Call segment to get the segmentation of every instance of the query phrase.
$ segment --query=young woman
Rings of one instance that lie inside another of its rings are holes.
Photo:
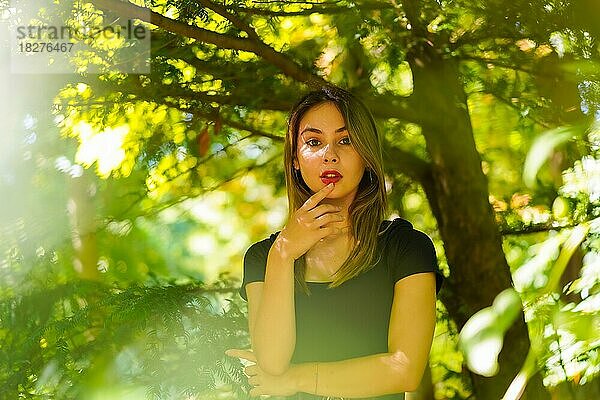
[[[244,256],[244,279],[239,293],[248,303],[249,331],[253,351],[230,349],[225,354],[255,362],[244,369],[252,388],[250,396],[265,395],[296,399],[358,398],[379,399],[403,399],[405,392],[418,388],[429,355],[436,318],[435,303],[442,281],[432,240],[404,219],[385,220],[387,202],[382,159],[381,141],[372,116],[362,102],[344,89],[325,87],[304,96],[294,107],[288,121],[284,159],[289,207],[288,220],[284,228],[250,247]]]

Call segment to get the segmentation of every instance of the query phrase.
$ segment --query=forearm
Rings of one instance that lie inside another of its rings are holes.
[[[258,365],[266,372],[278,376],[287,370],[295,347],[296,338],[295,327],[294,280],[294,262],[280,253],[276,248],[272,248],[268,256],[264,282],[261,299],[257,314],[253,337],[253,349],[256,355]]]
[[[316,374],[316,362],[294,364],[289,371],[289,377],[297,391],[315,394],[315,385],[317,395],[324,396],[334,396],[348,398],[357,398],[383,395],[416,390],[421,376],[417,371],[412,371],[406,357],[401,354],[395,355],[388,352],[334,362],[318,362],[318,378]]]

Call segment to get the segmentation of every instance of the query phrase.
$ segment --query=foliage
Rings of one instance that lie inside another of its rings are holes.
[[[600,326],[600,312],[598,298],[600,262],[598,256],[600,249],[598,240],[600,216],[598,160],[598,148],[594,141],[597,136],[597,122],[586,132],[592,146],[592,154],[576,161],[573,167],[563,172],[564,183],[558,190],[559,195],[554,202],[553,213],[556,221],[577,224],[572,228],[566,228],[529,247],[520,260],[513,260],[513,265],[517,265],[513,273],[516,289],[521,293],[532,340],[531,351],[521,371],[526,380],[539,368],[544,369],[545,383],[550,386],[555,386],[566,380],[578,385],[584,385],[597,377],[599,371],[597,361]],[[579,278],[564,281],[563,275],[577,250],[584,253]],[[524,384],[516,379],[507,393],[507,398],[517,398],[520,392],[519,385]],[[467,348],[467,353],[479,357],[483,353]],[[512,251],[517,253],[522,244],[512,243]],[[469,322],[476,323],[477,313]],[[461,334],[468,332],[466,325]],[[538,170],[533,169],[534,176]]]
[[[542,1],[489,2],[452,0],[423,2],[416,16],[410,2],[286,2],[154,0],[137,3],[180,23],[222,35],[222,45],[153,26],[151,74],[123,74],[110,64],[110,49],[97,47],[95,56],[79,61],[78,76],[58,90],[50,117],[31,104],[18,111],[19,118],[40,119],[17,131],[29,158],[14,160],[17,186],[2,178],[7,208],[2,209],[0,309],[0,395],[4,398],[188,397],[210,398],[222,395],[244,398],[245,382],[240,365],[222,355],[224,348],[248,346],[243,304],[234,294],[244,247],[281,227],[285,215],[284,178],[280,163],[286,113],[305,86],[298,71],[356,90],[374,111],[391,158],[410,161],[386,170],[391,199],[390,216],[404,216],[433,237],[443,270],[451,274],[424,189],[415,180],[418,164],[431,161],[420,125],[437,120],[438,115],[419,116],[410,105],[416,90],[407,52],[425,43],[456,66],[465,94],[474,137],[489,184],[489,194],[530,330],[536,368],[542,369],[547,387],[571,381],[575,386],[598,378],[599,201],[598,170],[599,128],[589,122],[599,114],[597,25],[579,7],[595,8],[590,2]],[[71,263],[77,255],[67,208],[71,195],[67,186],[93,170],[95,238],[101,275],[98,281],[81,281]],[[470,389],[454,323],[442,312],[432,353],[436,398],[468,398]],[[95,61],[103,68],[103,75],[87,74]],[[582,265],[575,275],[566,273],[579,256]],[[249,46],[250,39],[257,39],[270,48]],[[570,236],[577,233],[580,240],[567,247]],[[24,200],[14,193],[38,193]],[[425,93],[432,102],[438,93]]]
[[[49,265],[47,259],[41,259],[37,266],[42,272],[31,273],[28,278],[37,280],[37,285],[9,294],[10,288],[4,287],[0,317],[3,322],[2,347],[2,398],[22,398],[57,397],[67,399],[98,398],[124,395],[144,391],[156,398],[177,398],[181,395],[204,398],[212,393],[230,391],[237,398],[246,398],[247,387],[238,362],[224,356],[224,349],[246,345],[245,318],[238,301],[229,299],[220,294],[224,287],[210,288],[194,283],[176,285],[170,282],[123,287],[78,281],[59,284],[52,282],[51,273],[58,267]],[[222,278],[223,285],[232,283],[228,278]]]
[[[496,375],[499,369],[498,356],[503,346],[503,337],[519,314],[521,307],[519,295],[512,289],[506,289],[497,296],[491,306],[479,311],[470,318],[461,331],[459,341],[461,347],[467,359],[467,364],[471,370],[481,375],[490,377]]]

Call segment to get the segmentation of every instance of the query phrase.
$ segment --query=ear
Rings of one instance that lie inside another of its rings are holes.
[[[301,169],[300,168],[298,163],[296,159],[294,157],[293,162],[293,168],[297,170]]]

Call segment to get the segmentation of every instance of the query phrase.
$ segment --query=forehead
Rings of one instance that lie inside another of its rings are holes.
[[[333,132],[337,129],[344,126],[345,122],[342,115],[335,104],[331,102],[325,102],[312,107],[302,117],[299,124],[299,132],[301,132],[307,127],[317,128],[326,133],[330,131]]]

